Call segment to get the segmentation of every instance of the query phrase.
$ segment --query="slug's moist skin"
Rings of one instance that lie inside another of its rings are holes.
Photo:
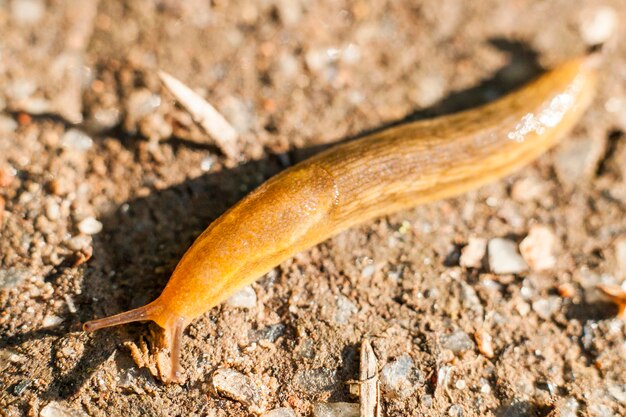
[[[597,81],[596,66],[598,56],[588,56],[569,61],[546,73],[519,90],[496,101],[472,110],[433,119],[404,124],[332,148],[286,170],[267,181],[216,220],[199,236],[180,261],[161,295],[147,306],[109,317],[84,323],[87,331],[135,321],[152,320],[164,329],[169,342],[172,368],[169,380],[180,381],[182,377],[179,359],[183,329],[193,320],[296,253],[306,249],[355,224],[429,201],[454,196],[501,177],[530,162],[551,147],[571,129],[592,100]]]

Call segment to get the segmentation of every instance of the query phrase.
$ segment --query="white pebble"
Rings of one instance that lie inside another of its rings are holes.
[[[515,242],[504,238],[494,238],[489,241],[488,246],[488,255],[490,270],[496,274],[516,274],[524,271],[528,269],[528,266],[517,250]]]
[[[358,309],[352,301],[346,297],[340,294],[336,298],[336,309],[334,319],[339,324],[345,324],[349,321],[350,317],[358,311]]]
[[[403,354],[393,361],[386,364],[382,369],[380,375],[381,389],[387,394],[397,398],[404,398],[410,395],[415,389],[415,384],[411,381],[411,377],[415,374],[414,363],[411,357],[407,354]]]
[[[67,241],[66,246],[71,250],[76,252],[89,247],[92,243],[92,238],[89,236],[82,235],[78,235],[73,237]]]
[[[45,5],[43,0],[13,0],[11,3],[11,13],[13,18],[19,24],[34,24],[40,21],[45,12]]]
[[[463,415],[463,410],[461,406],[457,404],[453,404],[448,410],[448,415],[451,417],[462,417]]]
[[[212,156],[208,156],[204,158],[203,158],[201,162],[201,169],[203,172],[207,172],[210,171],[213,166],[215,162],[215,161]]]
[[[561,304],[561,299],[555,295],[550,297],[537,300],[532,303],[532,308],[538,316],[545,320],[549,320],[558,310]]]
[[[335,403],[318,403],[314,404],[313,409],[313,417],[359,417],[359,404],[354,403],[340,402]]]
[[[612,115],[612,119],[614,124],[616,124],[618,128],[622,129],[626,129],[626,97],[622,96],[615,96],[608,99],[605,103],[604,107],[606,111]]]
[[[44,328],[54,327],[59,325],[59,324],[63,322],[64,319],[58,316],[52,315],[51,316],[47,316],[43,319],[42,326]]]
[[[60,216],[60,207],[58,203],[52,198],[46,200],[45,206],[45,210],[46,216],[49,220],[54,221],[58,220]]]
[[[6,115],[0,114],[0,133],[8,133],[13,132],[18,128],[18,124],[15,120],[15,119]],[[2,108],[0,105],[0,110],[2,110]]]
[[[598,145],[591,138],[573,138],[557,151],[555,155],[555,171],[559,179],[568,186],[573,186],[592,175],[597,164],[597,162],[601,154],[598,150]]]
[[[213,385],[217,392],[227,397],[244,404],[254,409],[258,410],[261,402],[262,402],[260,389],[255,384],[251,378],[239,372],[229,368],[220,368],[214,372],[212,379]]]
[[[538,271],[548,270],[554,267],[556,263],[556,259],[554,256],[554,249],[556,238],[552,230],[545,226],[537,225],[532,227],[528,234],[521,243],[519,248],[522,256],[531,269]]]
[[[440,340],[441,348],[449,350],[456,354],[469,350],[473,349],[475,345],[473,341],[468,334],[461,330],[457,330],[450,334],[445,335],[441,336]]]
[[[556,408],[559,412],[558,417],[574,417],[578,416],[578,412],[580,406],[577,400],[573,397],[567,397],[561,401],[557,402],[557,408]]]
[[[519,202],[539,201],[547,192],[546,184],[535,178],[529,177],[518,180],[514,183],[511,191],[511,195],[513,199]]]
[[[372,276],[376,270],[376,266],[371,264],[366,266],[365,266],[361,272],[361,277],[364,278],[368,278]]]
[[[420,78],[415,88],[409,92],[411,98],[419,107],[426,107],[431,106],[440,101],[446,92],[447,86],[447,80],[439,74],[435,73],[436,74],[427,75]]]
[[[582,37],[587,45],[598,45],[604,43],[610,39],[614,33],[617,25],[618,16],[613,8],[606,6],[602,6],[593,10],[587,9],[583,9],[581,17],[580,29]]]
[[[68,408],[64,406],[57,402],[53,401],[46,405],[39,413],[40,417],[87,417],[87,414],[81,411]]]
[[[491,387],[486,379],[482,378],[480,379],[482,386],[481,384],[480,392],[484,394],[489,394],[491,391]]]
[[[64,134],[61,140],[61,143],[63,147],[79,151],[85,151],[91,148],[93,144],[92,138],[85,133],[77,129],[68,129]]]
[[[226,304],[232,307],[239,308],[246,308],[251,309],[255,307],[257,303],[257,298],[256,293],[252,287],[253,286],[248,285],[237,292],[227,299]]]
[[[80,232],[89,235],[93,235],[98,233],[102,231],[103,227],[102,223],[96,219],[92,217],[87,217],[78,223],[78,228]]]
[[[462,248],[461,252],[460,261],[460,265],[467,268],[477,268],[481,267],[483,259],[485,255],[487,243],[486,239],[480,238],[472,237],[468,239],[468,244]]]

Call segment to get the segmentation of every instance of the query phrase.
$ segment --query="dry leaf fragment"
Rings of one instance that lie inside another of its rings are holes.
[[[621,286],[615,285],[608,285],[600,284],[596,287],[599,289],[613,302],[618,306],[618,310],[617,317],[621,319],[626,319],[626,292]]]

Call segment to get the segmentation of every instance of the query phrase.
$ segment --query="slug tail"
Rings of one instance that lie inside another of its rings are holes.
[[[155,311],[155,307],[152,303],[148,305],[114,315],[107,317],[90,321],[83,324],[83,330],[90,332],[104,328],[133,322],[151,320],[153,317]]]
[[[169,344],[170,356],[170,370],[169,381],[179,383],[183,381],[183,370],[180,363],[182,339],[185,322],[184,318],[180,317],[177,317],[169,321],[165,329]]]

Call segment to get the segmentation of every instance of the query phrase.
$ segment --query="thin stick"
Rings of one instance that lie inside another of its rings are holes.
[[[214,139],[215,143],[225,155],[231,158],[235,158],[239,154],[237,144],[238,134],[231,124],[209,103],[199,95],[180,81],[164,71],[159,71],[159,76],[164,85],[174,96],[178,101],[192,116],[197,123]]]
[[[380,400],[377,365],[377,360],[370,343],[367,339],[364,339],[361,346],[359,379],[360,387],[360,417],[380,417],[381,413],[380,406]]]

